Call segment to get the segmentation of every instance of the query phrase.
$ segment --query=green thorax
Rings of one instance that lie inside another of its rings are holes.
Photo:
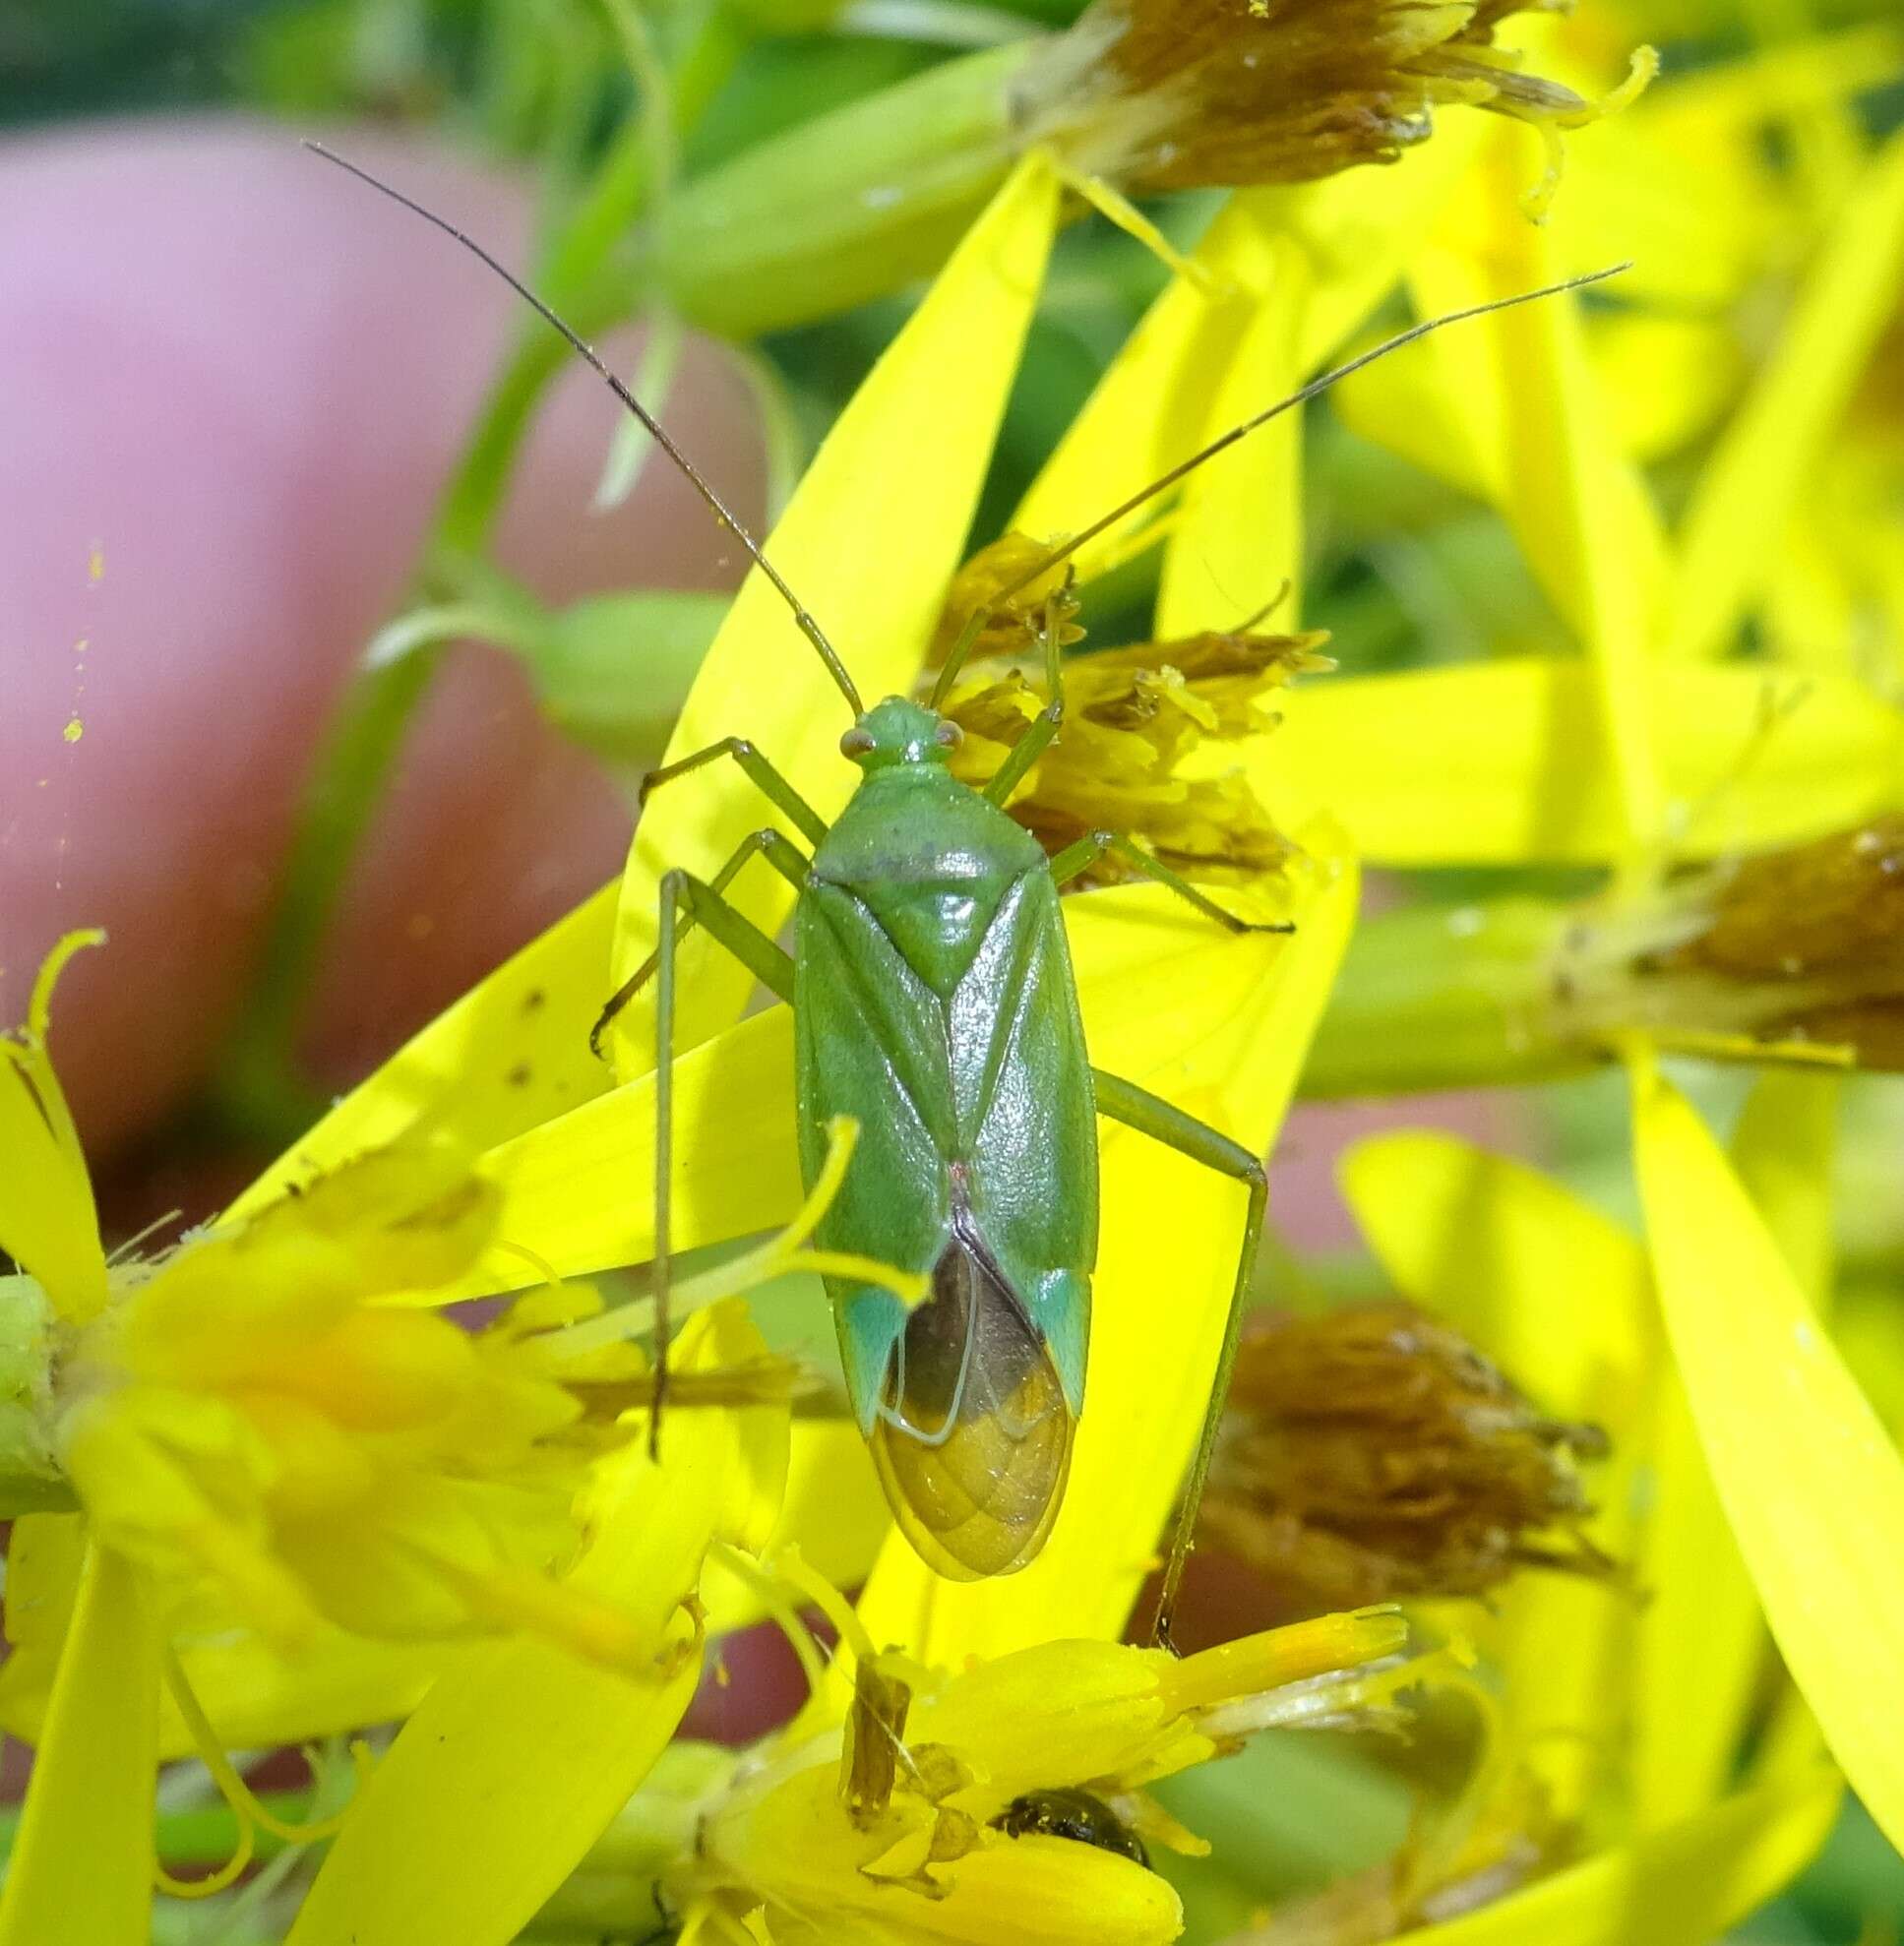
[[[894,698],[878,704],[842,741],[842,750],[862,763],[864,780],[814,855],[813,881],[846,887],[869,909],[906,962],[941,999],[949,999],[964,975],[1009,887],[1028,871],[1044,869],[1045,856],[1033,837],[989,801],[952,776],[945,764],[957,738],[943,735],[952,725],[916,704]]]

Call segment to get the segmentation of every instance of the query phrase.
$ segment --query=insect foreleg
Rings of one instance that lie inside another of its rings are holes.
[[[1062,643],[1063,601],[1070,584],[1068,574],[1065,587],[1053,593],[1046,603],[1042,635],[1045,651],[1048,700],[1045,707],[1026,729],[982,792],[991,803],[1003,807],[1012,791],[1060,731],[1065,711],[1062,667]]]
[[[1266,1176],[1260,1160],[1219,1131],[1132,1083],[1093,1068],[1097,1111],[1248,1186],[1248,1210],[1219,1356],[1203,1424],[1177,1518],[1152,1629],[1155,1644],[1174,1650],[1171,1633],[1182,1576],[1191,1551],[1196,1520],[1219,1433],[1222,1412],[1230,1386],[1246,1301],[1252,1286],[1266,1205]]]
[[[727,860],[706,891],[722,893],[751,857],[761,854],[798,889],[804,887],[809,862],[779,831],[769,827],[752,832]],[[716,934],[776,997],[791,1002],[791,962],[786,953],[748,925],[755,938],[744,949]],[[601,1057],[601,1037],[613,1020],[655,974],[660,959],[658,946],[606,1002],[588,1036],[591,1053]],[[700,915],[698,908],[691,907],[686,932]],[[749,925],[737,913],[732,915],[740,924]]]
[[[1248,921],[1203,894],[1172,869],[1125,835],[1100,829],[1081,837],[1051,859],[1051,877],[1061,886],[1083,872],[1108,852],[1147,878],[1163,885],[1207,916],[1234,933],[1258,932],[1290,933],[1296,929],[1291,922]]]
[[[676,946],[683,931],[678,921],[684,910],[782,1000],[792,1001],[792,958],[723,898],[719,889],[757,849],[773,860],[776,845],[793,854],[796,871],[804,878],[804,863],[793,846],[777,830],[755,832],[735,853],[712,885],[680,869],[667,872],[660,882],[656,950],[628,991],[651,968],[656,978],[656,1062],[655,1066],[656,1155],[652,1285],[654,1311],[654,1372],[648,1444],[650,1457],[658,1457],[658,1433],[668,1375],[672,1121],[672,1072]]]
[[[789,782],[746,738],[730,737],[645,774],[640,786],[637,800],[644,806],[653,791],[725,756],[731,757],[768,799],[786,815],[812,844],[817,845],[825,839],[829,826]]]

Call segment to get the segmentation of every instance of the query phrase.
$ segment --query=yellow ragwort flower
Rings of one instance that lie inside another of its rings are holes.
[[[1251,882],[1269,878],[1289,862],[1292,846],[1262,807],[1233,755],[1246,740],[1273,729],[1279,718],[1268,699],[1300,676],[1329,670],[1324,633],[1269,634],[1240,616],[1236,627],[1171,640],[1097,650],[1068,663],[1065,731],[1032,767],[1006,807],[1053,854],[1085,834],[1104,828],[1132,837],[1190,879]],[[1071,584],[1048,586],[1049,575],[1000,601],[1000,612],[979,636],[945,705],[964,735],[951,764],[954,774],[975,786],[993,774],[1047,702],[1038,682],[1047,633],[1067,647],[1083,639]],[[1013,532],[978,552],[954,578],[935,644],[935,662],[948,652],[971,613],[1035,566],[1048,548]],[[1075,885],[1124,882],[1136,875],[1109,855]],[[1227,768],[1211,768],[1221,753],[1231,756]]]
[[[1147,1787],[1271,1727],[1341,1727],[1384,1721],[1398,1692],[1423,1681],[1425,1671],[1403,1654],[1407,1628],[1393,1612],[1334,1616],[1244,1639],[1185,1660],[1107,1642],[1052,1641],[944,1673],[863,1646],[845,1723],[817,1730],[806,1720],[731,1764],[695,1804],[694,1840],[653,1871],[653,1894],[692,1936],[740,1939],[757,1924],[775,1942],[852,1940],[859,1946],[906,1946],[928,1941],[1117,1942],[1124,1946],[1163,1946],[1182,1926],[1177,1895],[1144,1862],[1147,1844],[1196,1853],[1205,1848],[1148,1797]],[[638,1797],[623,1832],[646,1810]],[[631,1887],[631,1910],[649,1895]]]

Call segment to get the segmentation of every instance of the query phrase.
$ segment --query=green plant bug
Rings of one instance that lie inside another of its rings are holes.
[[[460,241],[536,309],[604,381],[676,464],[784,600],[852,713],[840,749],[862,775],[844,811],[829,825],[748,739],[732,736],[648,773],[641,797],[725,759],[735,761],[809,847],[769,824],[749,835],[709,882],[674,869],[660,880],[657,948],[605,1004],[590,1042],[645,984],[656,984],[655,1437],[666,1389],[675,946],[696,923],[794,1010],[798,1145],[806,1185],[818,1177],[832,1117],[856,1119],[860,1144],[817,1235],[820,1245],[929,1277],[928,1297],[910,1311],[889,1290],[828,1277],[848,1394],[896,1522],[930,1567],[951,1578],[977,1579],[1018,1570],[1037,1555],[1060,1509],[1085,1379],[1098,1222],[1097,1117],[1110,1117],[1236,1181],[1249,1199],[1222,1350],[1171,1545],[1152,1631],[1166,1645],[1200,1492],[1213,1453],[1267,1204],[1262,1159],[1162,1099],[1089,1064],[1058,894],[1105,853],[1170,888],[1200,921],[1239,931],[1268,930],[1228,911],[1120,833],[1096,830],[1051,858],[1003,806],[1063,723],[1063,670],[1057,627],[1041,629],[1048,701],[982,790],[958,782],[946,766],[959,730],[939,712],[969,649],[996,609],[1104,530],[1253,431],[1384,354],[1441,327],[1603,279],[1622,266],[1419,323],[1328,372],[1224,434],[1051,552],[968,619],[925,705],[894,696],[866,708],[839,654],[754,539],[630,389],[546,303],[469,236],[365,171],[314,144],[309,146]],[[726,886],[758,855],[797,890],[791,954],[726,901]]]

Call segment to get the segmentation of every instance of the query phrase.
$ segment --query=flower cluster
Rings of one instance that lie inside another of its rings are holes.
[[[1183,875],[1265,892],[1290,927],[1231,933],[1152,883],[1090,882],[1063,910],[1088,1056],[1231,1168],[1105,1125],[1088,1381],[1063,1499],[1039,1557],[1008,1577],[943,1581],[891,1528],[862,1440],[826,1386],[769,1354],[746,1294],[842,1261],[806,1247],[852,1163],[854,1128],[806,1129],[830,1155],[803,1197],[793,1022],[751,1003],[800,876],[737,871],[767,816],[755,766],[706,763],[646,806],[625,870],[327,1113],[214,1224],[151,1261],[110,1259],[46,1041],[57,953],[0,1057],[0,1477],[12,1525],[0,1716],[37,1748],[0,1906],[0,1946],[149,1939],[154,1872],[221,1863],[154,1813],[160,1761],[196,1754],[238,1826],[286,1847],[246,1884],[248,1834],[206,1883],[241,1934],[305,1946],[482,1946],[667,1928],[699,1942],[1169,1941],[1193,1918],[1210,1939],[1501,1939],[1717,1938],[1806,1864],[1853,1784],[1882,1830],[1904,1838],[1893,1703],[1904,1690],[1904,1479],[1884,1385],[1864,1386],[1832,1329],[1834,1134],[1842,1097],[1895,1055],[1899,738],[1888,677],[1899,639],[1895,437],[1877,358],[1901,307],[1904,150],[1846,111],[1853,55],[1665,83],[1574,166],[1580,216],[1526,223],[1524,131],[1587,120],[1587,94],[1527,78],[1494,43],[1513,6],[1210,2],[1186,12],[1108,1],[1009,63],[1020,119],[984,171],[985,206],[818,452],[768,544],[869,697],[907,695],[990,606],[949,700],[969,781],[994,773],[1065,681],[1067,716],[1009,805],[1049,849],[1115,827]],[[1262,1214],[1239,1177],[1276,1145],[1294,1096],[1530,1079],[1619,1063],[1620,1128],[1585,1167],[1535,1169],[1446,1133],[1389,1129],[1350,1148],[1339,1175],[1365,1247],[1351,1268],[1282,1249],[1276,1279],[1314,1301],[1244,1332],[1200,1531],[1311,1617],[1180,1658],[1128,1643],[1226,1357],[1238,1248]],[[1303,183],[1227,202],[1025,492],[1001,539],[959,568],[1063,211],[1082,172],[1131,188]],[[1181,480],[1171,470],[1356,341],[1398,287],[1425,313],[1478,307],[1599,262],[1691,152],[1754,174],[1783,146],[1814,161],[1829,195],[1780,175],[1753,237],[1644,255],[1621,311],[1570,294],[1471,319],[1354,377],[1326,440],[1293,413]],[[672,732],[680,760],[771,716],[775,771],[822,821],[847,801],[840,698],[759,572],[726,611]],[[710,1642],[735,1670],[764,1617],[784,1631],[808,1680],[798,1712],[736,1750],[679,1738]],[[294,1824],[258,1799],[224,1752],[330,1736],[390,1724],[339,1819]],[[719,882],[761,950],[737,967],[692,928],[662,1016],[645,986],[586,1053],[601,1003],[649,959],[678,874]],[[1156,548],[1155,604],[1136,645],[1087,650],[1078,624],[1097,578]],[[655,1407],[654,1304],[591,1280],[678,1254],[667,1411]],[[1410,600],[1457,621],[1418,667],[1372,671],[1365,643]],[[1716,1055],[1758,1070],[1727,1143],[1708,1125],[1704,1070],[1664,1072],[1661,1055]],[[1493,109],[1393,171],[1341,171],[1408,147],[1444,101]],[[1269,1814],[1325,1802],[1302,1870],[1274,1876]],[[1635,378],[1675,343],[1712,382],[1642,410]],[[849,1272],[917,1305],[924,1281],[855,1257]],[[1385,908],[1358,915],[1361,861],[1389,868]],[[1506,876],[1482,899],[1445,896],[1450,867]],[[1873,1370],[1904,1371],[1895,1324],[1862,1343]],[[1330,607],[1335,673],[1291,582]],[[1592,68],[1594,42],[1556,34],[1556,73]],[[970,177],[933,208],[963,230]],[[1040,535],[1086,539],[1043,574]],[[1326,1303],[1334,1276],[1381,1301]],[[673,1211],[656,1242],[657,1158]]]
[[[1064,733],[1037,760],[1007,808],[1053,854],[1094,830],[1129,834],[1187,878],[1251,882],[1274,878],[1292,851],[1236,760],[1215,771],[1207,760],[1276,726],[1270,696],[1299,677],[1328,670],[1324,633],[1265,634],[1246,622],[1230,631],[1207,630],[1181,639],[1096,650],[1067,663]],[[1083,640],[1075,590],[1049,574],[1004,597],[978,637],[945,706],[964,734],[952,767],[963,780],[979,785],[995,772],[1049,701],[1026,672],[1039,669],[1049,638],[1065,649]],[[1037,565],[1044,550],[1024,535],[1008,534],[965,563],[952,584],[935,645],[943,656],[973,614]],[[1106,857],[1076,883],[1116,882],[1134,875],[1114,857]]]
[[[1020,114],[1033,138],[1057,140],[1077,167],[1139,194],[1208,185],[1265,184],[1309,180],[1362,163],[1390,162],[1432,134],[1434,109],[1448,104],[1476,105],[1553,130],[1580,127],[1603,111],[1566,87],[1521,71],[1520,57],[1494,44],[1502,22],[1530,9],[1529,0],[1456,0],[1427,5],[1399,0],[1096,0],[1067,34],[1033,62],[1015,84]]]

